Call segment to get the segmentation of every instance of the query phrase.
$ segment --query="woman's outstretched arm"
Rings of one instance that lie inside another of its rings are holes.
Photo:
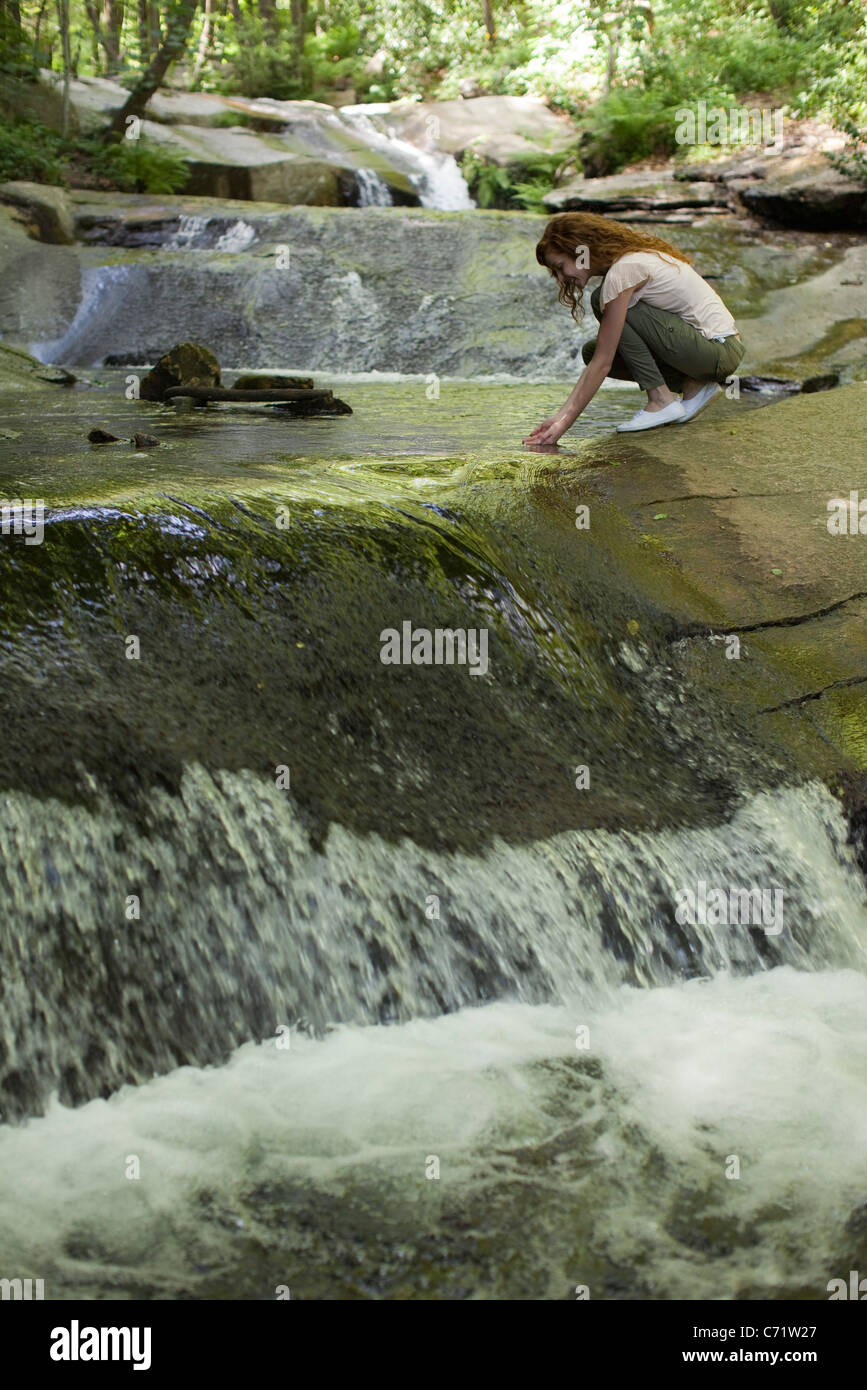
[[[538,426],[524,442],[530,444],[554,444],[569,429],[591,400],[610,371],[623,329],[630,298],[635,286],[625,290],[606,305],[601,322],[596,348],[591,361],[587,366],[564,404],[556,414]]]

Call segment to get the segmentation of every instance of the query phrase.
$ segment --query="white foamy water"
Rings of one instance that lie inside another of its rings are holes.
[[[622,993],[601,1013],[579,997],[561,1008],[498,1004],[395,1027],[341,1028],[319,1042],[295,1035],[285,1051],[273,1041],[243,1047],[221,1069],[183,1069],[140,1088],[0,1132],[0,1164],[7,1179],[0,1201],[5,1263],[19,1275],[46,1279],[46,1297],[205,1294],[224,1276],[263,1300],[284,1282],[296,1298],[336,1296],[366,1279],[368,1296],[454,1296],[454,1280],[469,1279],[474,1297],[509,1297],[533,1267],[542,1271],[535,1296],[567,1298],[578,1283],[589,1284],[592,1297],[732,1298],[794,1291],[819,1299],[850,1256],[844,1222],[863,1197],[867,1166],[867,979],[852,971],[803,973],[784,967],[759,976]],[[377,1231],[387,1240],[391,1264],[378,1266]],[[416,1253],[427,1248],[438,1269],[423,1274]],[[576,1049],[577,1026],[589,1027],[589,1049]],[[724,1176],[730,1157],[739,1156],[740,1178]],[[485,1243],[494,1251],[490,1268],[478,1264]],[[138,1180],[124,1176],[133,1157],[141,1164]],[[440,1178],[425,1177],[436,1157]]]
[[[356,173],[359,195],[358,206],[389,206],[392,202],[391,194],[387,184],[376,171],[368,169],[358,169]]]
[[[70,360],[83,336],[87,337],[87,330],[104,316],[126,313],[125,301],[128,287],[135,274],[134,266],[113,264],[94,268],[81,268],[81,295],[75,315],[62,335],[55,339],[30,344],[29,351],[42,362],[57,363]],[[101,361],[104,354],[92,349],[89,342],[85,360],[79,364],[91,367]]]
[[[624,982],[661,986],[683,977],[749,973],[777,965],[865,969],[867,933],[863,880],[845,840],[845,822],[824,787],[784,789],[750,798],[728,824],[658,832],[576,831],[523,847],[496,842],[483,854],[447,853],[332,826],[324,849],[314,846],[286,794],[249,773],[211,775],[201,768],[187,769],[179,799],[154,790],[152,833],[136,832],[116,810],[93,811],[9,793],[0,827],[7,915],[0,923],[0,972],[28,981],[0,1000],[6,1097],[35,1114],[62,1079],[77,1099],[190,1062],[224,1058],[234,1045],[267,1034],[281,1017],[309,1020],[318,1031],[335,1022],[361,1024],[437,1015],[490,999],[556,1003],[584,989],[598,1010]],[[770,888],[783,892],[782,930],[767,935],[758,924],[676,923],[677,893],[703,882],[734,889]],[[87,968],[88,988],[68,991],[68,961]],[[141,920],[124,919],[128,893],[141,893]]]
[[[426,149],[398,137],[392,131],[384,131],[377,126],[375,109],[342,108],[340,119],[359,135],[368,147],[383,154],[388,161],[406,169],[418,193],[421,206],[433,209],[453,211],[466,210],[475,206],[459,167],[452,156],[435,149],[434,142]]]

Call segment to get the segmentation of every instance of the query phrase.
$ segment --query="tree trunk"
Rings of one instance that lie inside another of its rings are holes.
[[[37,15],[33,43],[34,53],[38,53],[40,32],[42,23],[47,5],[47,0],[41,0],[40,8]]]
[[[84,0],[85,8],[90,25],[90,38],[91,54],[94,67],[98,69],[100,65],[99,60],[99,51],[101,40],[101,25],[96,0]]]
[[[21,24],[20,8],[16,0],[0,0],[0,51],[5,61],[14,60],[21,55],[25,42]]]
[[[483,15],[487,39],[493,44],[496,36],[495,22],[494,17],[492,0],[483,0]]]
[[[148,0],[137,0],[137,29],[139,52],[139,58],[142,64],[146,65],[151,55],[148,9]]]
[[[276,31],[276,0],[258,0],[258,13],[260,18],[267,29],[273,32]]]
[[[300,78],[304,47],[306,28],[307,0],[291,0],[290,14],[295,43],[294,66],[296,75]]]
[[[616,82],[619,51],[619,26],[613,32],[609,31],[607,42],[607,53],[606,72],[604,82],[604,94],[609,93]]]
[[[61,132],[65,140],[69,134],[70,83],[71,73],[69,14],[69,0],[57,0],[58,21],[60,33],[63,65],[63,78]]]
[[[211,43],[213,31],[212,6],[212,0],[204,0],[204,19],[198,47],[189,85],[190,90],[195,90],[205,63]]]
[[[159,86],[172,63],[183,54],[198,5],[198,0],[178,0],[167,17],[165,37],[157,52],[131,93],[126,103],[114,115],[102,138],[107,142],[117,141],[125,136],[127,117],[132,116],[142,116],[147,103]]]
[[[160,10],[158,0],[147,0],[147,18],[149,38],[149,47],[147,57],[149,62],[160,47],[162,35]]]
[[[107,61],[107,71],[114,72],[120,67],[121,57],[122,31],[124,12],[124,0],[104,0],[102,41]]]

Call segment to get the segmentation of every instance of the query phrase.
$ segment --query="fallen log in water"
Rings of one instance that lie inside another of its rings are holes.
[[[199,386],[175,386],[167,389],[163,395],[163,400],[187,396],[206,403],[211,401],[272,402],[284,402],[288,401],[311,402],[333,398],[331,389],[284,388],[280,389],[242,390],[234,388]]]

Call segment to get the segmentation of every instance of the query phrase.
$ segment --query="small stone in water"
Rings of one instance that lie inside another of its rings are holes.
[[[162,441],[151,435],[143,433],[134,433],[133,441],[137,449],[155,447],[160,445]]]
[[[119,442],[119,437],[99,428],[94,428],[89,432],[88,437],[89,442],[101,444],[115,442]]]
[[[638,652],[629,644],[624,642],[619,645],[618,650],[618,655],[621,662],[624,665],[635,674],[642,673],[646,668],[646,663]]]

